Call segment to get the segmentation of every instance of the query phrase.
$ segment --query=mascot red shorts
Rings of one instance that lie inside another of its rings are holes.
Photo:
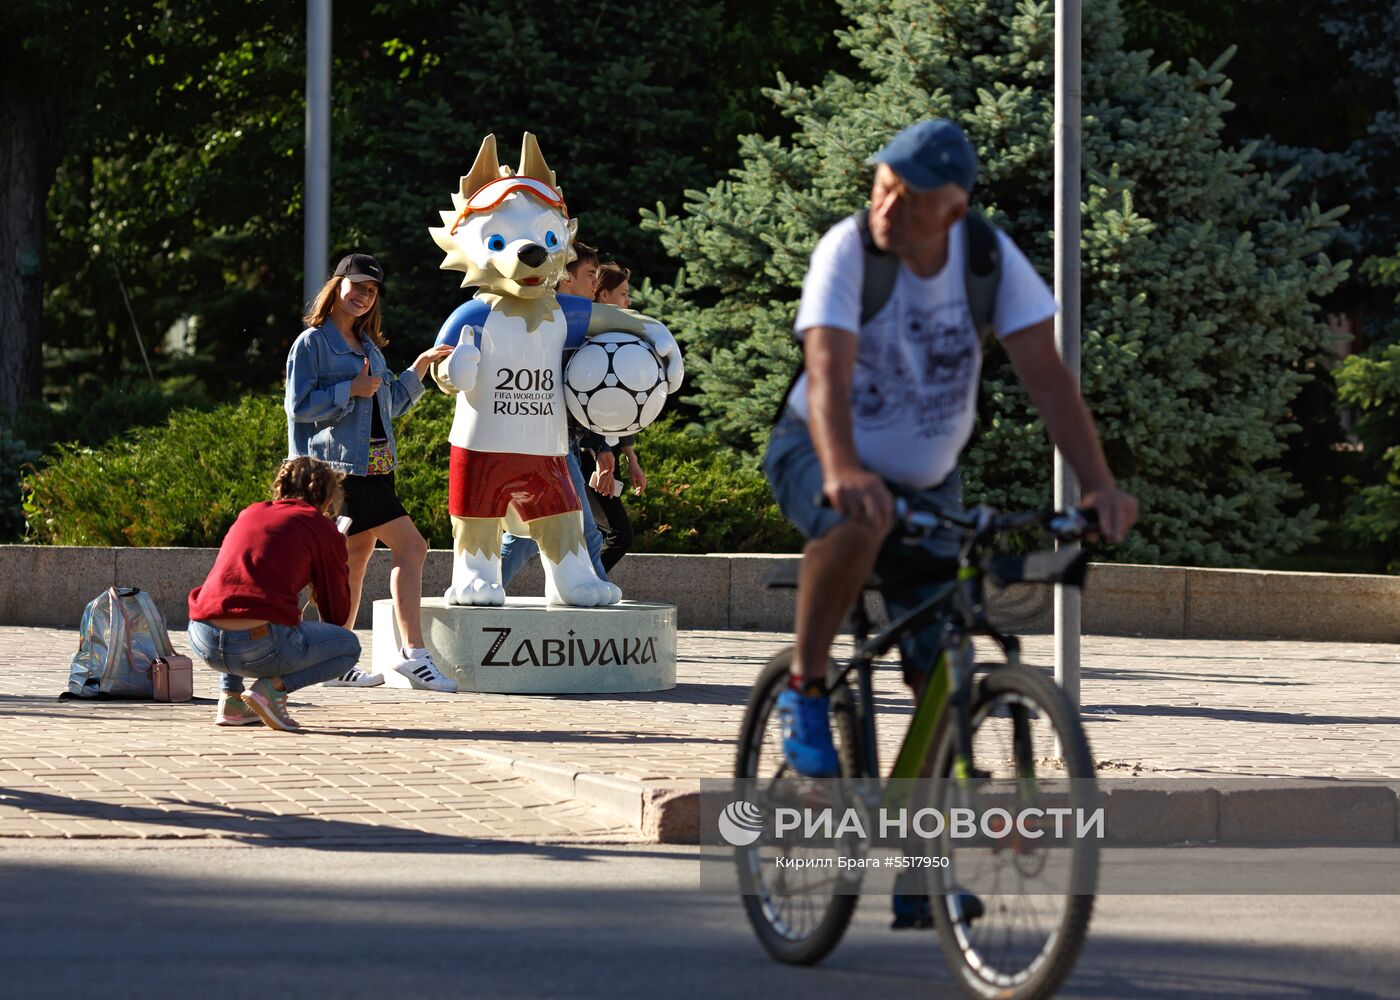
[[[547,456],[473,451],[453,446],[450,450],[449,483],[449,512],[452,516],[476,518],[504,518],[509,506],[514,506],[521,520],[526,521],[582,509],[580,499],[575,491],[564,456]]]

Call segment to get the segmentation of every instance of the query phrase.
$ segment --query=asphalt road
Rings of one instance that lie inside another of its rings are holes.
[[[0,846],[0,996],[18,998],[235,998],[642,997],[957,997],[932,933],[890,933],[885,900],[865,899],[844,942],[822,965],[812,969],[783,968],[766,957],[753,938],[736,898],[700,893],[695,856],[689,849],[639,846],[326,847],[134,846],[81,839],[35,846],[12,840]],[[1119,1000],[1208,1000],[1212,998],[1400,998],[1400,896],[1119,896],[1101,898],[1087,948],[1062,996]]]

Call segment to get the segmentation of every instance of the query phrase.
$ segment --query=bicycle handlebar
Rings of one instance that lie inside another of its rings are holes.
[[[1038,525],[1042,527],[1060,542],[1071,543],[1085,541],[1091,544],[1097,542],[1098,517],[1095,509],[1072,507],[1063,511],[1051,509],[1032,510],[1004,513],[986,505],[980,505],[964,510],[936,509],[919,507],[907,497],[896,494],[894,498],[896,523],[895,532],[908,540],[927,538],[945,526],[959,529],[964,535],[959,558],[965,561],[981,548],[981,543],[1002,532],[1015,531]],[[828,509],[833,506],[823,493],[818,499],[819,505]]]
[[[984,504],[962,511],[918,509],[903,497],[895,497],[895,515],[907,535],[925,536],[947,524],[978,536],[1018,530],[1038,524],[1062,541],[1069,542],[1079,541],[1096,531],[1098,526],[1097,512],[1091,508],[1070,508],[1064,511],[1044,510],[1002,513]]]

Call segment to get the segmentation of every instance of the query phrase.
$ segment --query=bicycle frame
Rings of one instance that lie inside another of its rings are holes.
[[[871,626],[863,593],[853,610],[856,651],[829,681],[831,687],[856,670],[860,710],[859,749],[868,776],[862,796],[872,806],[900,808],[909,787],[907,782],[920,777],[948,708],[954,707],[953,722],[957,729],[957,752],[954,762],[954,778],[964,784],[972,779],[971,733],[968,725],[973,664],[972,636],[984,635],[998,644],[1008,664],[1020,663],[1020,639],[1001,633],[990,624],[984,610],[983,573],[980,567],[963,564],[955,577],[910,611],[890,623],[874,637],[869,637]],[[894,647],[903,637],[941,620],[943,629],[939,639],[937,659],[916,700],[915,711],[887,781],[880,787],[873,695],[874,660]]]

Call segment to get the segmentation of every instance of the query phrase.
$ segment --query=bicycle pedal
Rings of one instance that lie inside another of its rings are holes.
[[[906,894],[900,893],[895,895],[893,900],[894,916],[891,926],[893,930],[916,929],[925,929],[933,927],[933,917],[930,899],[925,895]]]
[[[976,920],[985,914],[985,907],[979,897],[974,894],[965,891],[957,894],[957,901],[961,922],[969,926]]]

